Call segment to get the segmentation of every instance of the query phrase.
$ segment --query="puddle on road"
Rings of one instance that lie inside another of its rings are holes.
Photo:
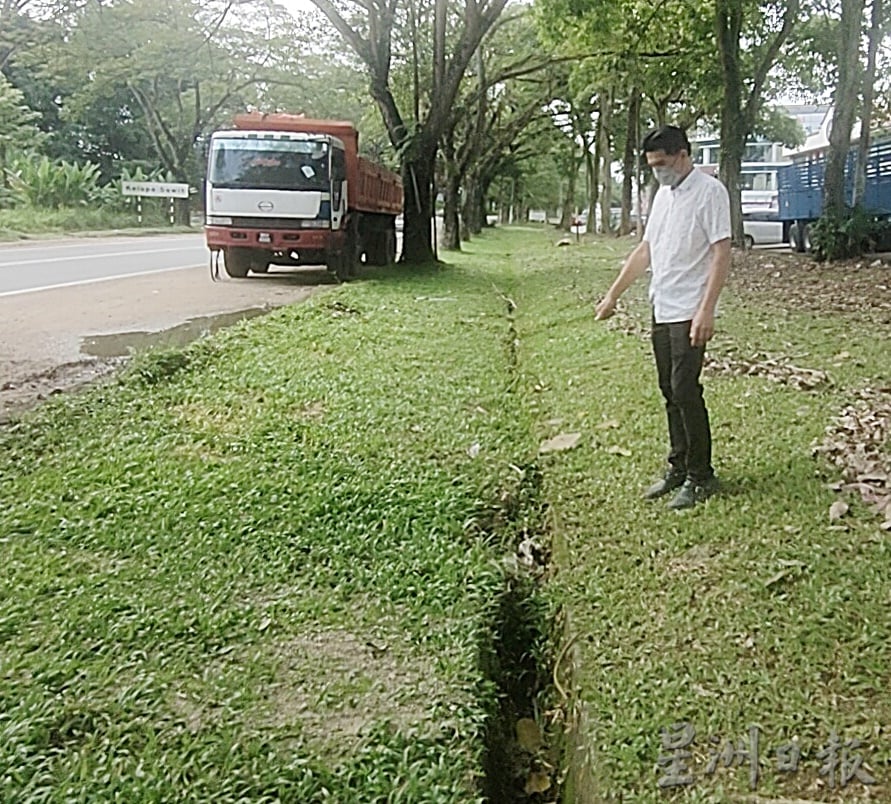
[[[81,342],[81,353],[95,357],[106,358],[125,356],[157,347],[183,347],[202,336],[212,333],[244,320],[267,314],[274,308],[270,305],[210,316],[196,317],[169,329],[152,332],[139,331],[90,336],[83,338]]]

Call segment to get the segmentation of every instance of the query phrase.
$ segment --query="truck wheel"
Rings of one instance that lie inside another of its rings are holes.
[[[792,250],[799,253],[803,253],[806,248],[806,241],[809,245],[809,239],[807,235],[807,227],[804,222],[796,221],[790,226],[789,233],[789,242]]]
[[[376,266],[382,265],[382,245],[381,232],[377,231],[372,231],[367,234],[365,244],[365,252],[367,264]]]
[[[363,247],[361,238],[357,228],[351,227],[348,231],[343,259],[344,282],[357,277],[361,263],[361,259],[363,251]]]
[[[327,269],[341,282],[349,281],[357,277],[362,253],[362,245],[358,233],[355,228],[351,227],[347,230],[343,251],[329,258],[326,262]]]
[[[396,251],[396,242],[395,229],[391,228],[376,231],[371,234],[367,243],[366,250],[366,259],[369,264],[377,266],[387,266],[395,263]]]
[[[391,265],[396,262],[397,242],[395,227],[391,227],[384,232],[385,265]]]
[[[268,272],[270,264],[269,261],[264,258],[254,258],[251,262],[250,269],[253,273],[260,274],[264,274]]]
[[[242,278],[246,277],[251,267],[251,249],[236,247],[228,247],[224,249],[224,259],[226,271],[230,277],[237,278]]]

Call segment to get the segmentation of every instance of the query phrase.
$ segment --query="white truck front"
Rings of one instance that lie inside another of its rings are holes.
[[[331,254],[341,249],[341,225],[346,209],[344,197],[346,172],[343,142],[330,135],[287,132],[228,130],[214,133],[210,142],[206,190],[205,235],[208,248],[223,253],[227,273],[234,277],[245,277],[249,271],[265,273],[270,265],[328,264]]]

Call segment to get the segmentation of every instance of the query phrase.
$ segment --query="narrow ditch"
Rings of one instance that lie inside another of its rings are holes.
[[[553,683],[553,654],[557,629],[544,592],[550,566],[551,550],[547,504],[543,497],[543,475],[537,463],[513,465],[511,476],[504,480],[494,502],[475,521],[481,535],[501,544],[503,550],[504,587],[493,604],[490,619],[483,631],[480,647],[480,666],[495,691],[495,704],[487,725],[482,793],[490,804],[557,804],[560,800],[560,775],[563,717]],[[503,293],[499,293],[506,306],[507,325],[506,356],[510,377],[506,393],[515,393],[519,387],[519,337],[515,320],[517,304]]]
[[[540,579],[524,568],[510,574],[494,609],[489,642],[481,651],[481,663],[487,678],[496,689],[497,703],[487,726],[483,792],[490,804],[527,804],[558,801],[559,741],[554,739],[551,706],[550,656],[551,633],[546,606],[541,596]]]

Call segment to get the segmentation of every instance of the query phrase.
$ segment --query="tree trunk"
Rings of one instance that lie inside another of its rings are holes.
[[[454,163],[446,158],[446,178],[444,192],[443,227],[442,248],[451,251],[461,251],[461,246],[459,213],[460,193],[461,182],[459,174]]]
[[[633,207],[633,197],[634,177],[637,173],[636,164],[636,159],[639,137],[639,125],[640,95],[639,91],[635,86],[629,94],[628,99],[626,126],[626,138],[623,156],[623,174],[621,208],[621,215],[619,229],[619,235],[627,235],[632,231],[631,220],[631,215]]]
[[[611,229],[610,222],[610,214],[612,190],[611,161],[612,163],[611,129],[613,94],[611,89],[601,94],[601,116],[603,120],[603,124],[600,128],[601,143],[598,149],[600,153],[601,163],[601,191],[599,195],[600,209],[600,225],[597,229],[603,233],[609,233]],[[592,204],[588,215],[594,215],[594,208]]]
[[[842,216],[849,204],[845,192],[845,166],[850,148],[851,133],[859,99],[859,86],[861,74],[859,55],[859,47],[862,28],[864,0],[842,0],[838,70],[838,78],[834,98],[834,110],[829,136],[830,149],[827,158],[824,180],[824,198],[823,211],[825,215]]]
[[[742,108],[743,85],[739,60],[739,46],[743,16],[741,0],[716,0],[716,30],[724,79],[724,88],[720,134],[721,148],[719,170],[719,177],[727,188],[730,200],[732,243],[740,247],[743,241],[742,212],[739,179],[746,141],[749,131]]]
[[[865,191],[867,162],[871,139],[871,132],[876,74],[877,52],[882,35],[883,0],[873,0],[868,43],[867,64],[863,82],[863,95],[862,102],[860,136],[858,147],[854,185],[853,206],[862,204]]]
[[[489,227],[488,215],[489,211],[489,196],[493,178],[489,173],[485,173],[476,177],[474,192],[473,197],[476,203],[476,214],[479,224],[481,233],[483,227]]]
[[[602,111],[597,114],[594,135],[594,150],[593,155],[587,140],[583,134],[583,141],[585,145],[584,157],[586,161],[587,191],[587,197],[586,201],[588,216],[587,220],[586,231],[596,231],[595,216],[595,211],[597,207],[600,179],[603,116]]]
[[[432,188],[435,165],[436,148],[423,148],[417,157],[405,161],[402,173],[405,199],[404,212],[403,246],[401,262],[408,264],[421,264],[433,262],[436,258],[433,246],[432,226],[433,222],[433,203]]]
[[[570,169],[567,177],[567,186],[566,195],[561,212],[560,228],[569,231],[571,226],[574,213],[577,173],[578,175],[578,163],[573,152],[570,156]],[[572,144],[573,149],[576,147]]]
[[[478,175],[471,173],[466,177],[462,210],[462,221],[466,234],[465,240],[481,233],[484,219],[480,214],[480,180]]]

